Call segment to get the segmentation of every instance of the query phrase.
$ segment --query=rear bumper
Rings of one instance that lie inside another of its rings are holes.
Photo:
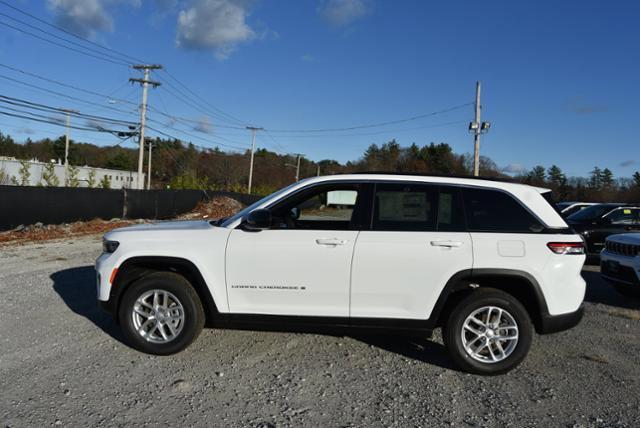
[[[546,334],[554,333],[570,329],[579,324],[583,317],[584,313],[584,308],[582,305],[577,311],[559,315],[542,314],[540,329],[539,333]]]

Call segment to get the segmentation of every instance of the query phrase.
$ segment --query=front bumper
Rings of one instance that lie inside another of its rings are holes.
[[[114,299],[111,299],[107,301],[98,300],[98,306],[105,312],[109,314],[114,317],[115,320],[117,318],[115,312],[115,304]]]
[[[600,265],[602,278],[611,283],[627,287],[640,288],[640,257],[628,257],[610,253],[604,250],[601,255],[601,260]]]
[[[584,307],[580,305],[580,308],[574,312],[558,315],[542,314],[539,333],[546,334],[554,333],[570,329],[579,324],[583,317],[584,313]]]

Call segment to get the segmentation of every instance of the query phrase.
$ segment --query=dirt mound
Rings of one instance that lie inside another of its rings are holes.
[[[44,225],[40,223],[26,226],[22,225],[12,230],[0,233],[0,246],[7,244],[20,244],[28,242],[67,238],[77,236],[97,234],[102,234],[114,229],[138,223],[151,222],[147,220],[131,220],[113,219],[109,221],[99,219],[95,219],[90,221],[69,223],[58,225]],[[243,204],[232,198],[221,196],[199,203],[192,212],[177,217],[177,219],[185,220],[206,219],[213,220],[232,215],[244,208]]]
[[[191,212],[177,217],[180,219],[217,219],[230,216],[244,208],[243,204],[236,200],[225,196],[219,196],[207,201],[200,202]]]
[[[113,229],[130,225],[136,223],[136,221],[116,219],[108,221],[97,219],[84,222],[67,223],[59,225],[45,225],[38,223],[27,226],[20,226],[12,230],[4,232],[0,232],[0,245],[8,243],[23,243],[35,241],[41,241],[65,238],[77,236],[104,233]]]

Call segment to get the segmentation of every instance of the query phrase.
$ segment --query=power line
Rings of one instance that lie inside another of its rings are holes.
[[[274,144],[274,148],[275,146],[277,149],[282,151],[286,153],[287,151],[286,147],[277,142],[270,132],[266,131],[265,132],[265,133]]]
[[[146,62],[139,59],[111,48],[107,47],[83,37],[78,35],[59,26],[50,23],[24,10],[14,6],[4,0],[0,0],[0,4],[2,4],[9,8],[33,19],[47,26],[55,29],[99,48],[113,53],[125,58],[129,58],[133,62],[143,63]]]
[[[0,111],[0,114],[13,117],[34,121],[44,123],[50,124],[58,126],[67,127],[64,123],[57,122],[53,120],[41,119],[36,118],[17,114]],[[116,133],[120,131],[105,129],[99,129],[86,127],[82,127],[71,125],[70,128],[85,131],[97,132],[104,133]]]
[[[111,118],[102,116],[87,114],[76,111],[70,111],[67,109],[59,108],[16,98],[3,95],[0,94],[0,102],[42,111],[46,111],[58,113],[70,114],[76,117],[117,124],[128,126],[137,126],[138,124],[134,122]]]
[[[449,112],[474,104],[475,103],[466,103],[445,109],[440,110],[425,114],[418,115],[402,119],[376,123],[339,128],[307,129],[289,130],[267,129],[271,132],[280,133],[293,133],[297,132],[302,133],[318,133],[329,132],[346,131],[369,128],[379,127],[408,122]]]
[[[428,129],[442,127],[456,124],[467,123],[467,120],[457,120],[453,121],[423,126],[408,128],[392,129],[388,130],[364,133],[341,134],[319,135],[279,135],[278,138],[322,138],[345,137],[371,136],[396,133],[417,130]]]
[[[177,122],[190,123],[197,124],[201,124],[201,121],[193,119],[186,118],[179,116],[174,115],[163,112],[158,109],[153,107],[154,106],[149,106],[149,110],[153,111],[161,115],[173,120]],[[213,124],[213,127],[218,128],[230,129],[241,130],[245,130],[245,127],[216,124]]]
[[[207,116],[212,116],[219,120],[229,123],[234,123],[229,121],[229,120],[219,114],[215,113],[208,109],[204,107],[199,103],[191,99],[180,91],[173,85],[165,80],[160,80],[168,86],[172,88],[164,87],[165,92],[166,91],[175,98],[179,100],[186,105],[202,113]]]
[[[168,125],[156,120],[151,119],[149,120],[165,128],[175,130],[173,131],[180,132],[191,137],[207,141],[204,138],[190,133],[181,129]],[[236,141],[214,134],[215,135],[208,135],[212,138],[215,138],[224,141],[228,143],[235,144],[243,145],[243,143]],[[224,146],[225,144],[219,143]],[[243,147],[244,150],[247,147]],[[226,145],[229,147],[234,147],[230,146]],[[235,148],[240,148],[236,146]]]
[[[94,96],[102,98],[111,99],[125,103],[137,106],[134,102],[123,99],[117,98],[90,90],[82,88],[53,79],[49,78],[21,69],[8,65],[0,63],[0,67],[1,67],[44,81],[81,92]],[[114,93],[116,92],[128,83],[124,83],[122,86],[117,89]]]
[[[44,115],[14,108],[5,106],[0,107],[14,112],[25,114],[31,116],[30,118],[34,120],[45,120],[57,124],[61,124],[63,121],[63,119]],[[93,125],[89,123],[90,128],[86,128],[82,127],[82,129],[89,130],[98,130],[111,133],[118,136],[128,134],[135,134],[135,132],[131,132],[121,131],[104,128],[101,124],[93,124]],[[66,113],[66,127],[69,128],[69,121],[71,110]]]
[[[188,87],[166,70],[163,70],[165,74],[193,96],[209,107],[223,116],[242,125],[246,126],[248,123],[229,114],[215,106],[195,92]],[[172,86],[167,82],[168,85]]]
[[[7,80],[29,87],[54,95],[86,104],[95,106],[97,105],[102,108],[126,114],[130,114],[132,112],[119,109],[109,106],[102,106],[94,102],[89,101],[69,95],[48,89],[16,79],[0,74],[0,78]]]
[[[50,44],[82,54],[99,60],[104,61],[118,65],[129,66],[129,63],[114,60],[96,55],[56,42],[37,35],[33,33],[18,27],[12,25],[2,21],[0,21],[0,24],[13,29],[17,31],[35,38]],[[60,38],[52,34],[48,34],[53,37]]]
[[[47,133],[47,134],[51,133],[51,129],[36,128],[29,125],[27,128],[26,126],[14,123],[12,124],[4,122],[0,122],[0,127],[11,128],[19,133],[23,133],[29,135],[25,130],[33,131],[37,131],[41,133]],[[114,142],[101,139],[96,138],[92,136],[91,138],[91,142],[96,142],[108,144]],[[121,141],[115,144],[119,145],[124,141]]]
[[[159,122],[149,118],[149,122],[157,123],[163,127],[183,134],[207,143],[238,150],[247,150],[248,147],[235,146],[227,144],[221,143],[213,143],[206,139],[187,132],[182,130],[170,127],[164,125]],[[181,139],[164,132],[152,127],[148,126],[148,128],[165,136],[177,140],[181,141]],[[212,146],[208,148],[213,148]]]

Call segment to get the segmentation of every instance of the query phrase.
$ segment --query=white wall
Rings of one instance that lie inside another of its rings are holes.
[[[94,187],[99,187],[100,183],[104,176],[108,176],[110,180],[110,188],[114,189],[129,188],[137,188],[137,173],[132,171],[127,171],[89,167],[87,166],[78,166],[78,173],[77,177],[80,183],[80,187],[88,187],[88,183],[89,175],[91,170],[95,170],[95,182]],[[21,166],[20,161],[12,158],[0,158],[0,170],[8,177],[6,181],[0,184],[11,184],[11,177],[15,177],[16,180],[20,181],[19,171]],[[35,186],[39,184],[46,185],[42,177],[46,163],[35,161],[29,161],[30,166],[29,170],[31,175],[28,185]],[[59,186],[64,186],[65,180],[65,167],[57,162],[54,167],[54,170],[59,182]],[[143,182],[145,175],[143,173]]]

